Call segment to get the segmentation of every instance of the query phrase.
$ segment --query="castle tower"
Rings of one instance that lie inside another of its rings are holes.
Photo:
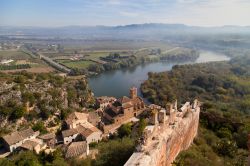
[[[166,118],[166,111],[167,110],[164,109],[160,110],[159,115],[159,122],[165,124]]]
[[[152,110],[151,111],[150,123],[153,125],[157,125],[159,123],[158,120],[158,111],[154,109]]]
[[[169,115],[169,120],[170,124],[174,124],[176,116],[176,111],[177,111],[175,107],[177,107],[177,102],[173,103],[175,104],[167,104],[166,107],[167,115]]]
[[[133,87],[131,88],[130,89],[130,98],[133,99],[137,97],[137,88]]]

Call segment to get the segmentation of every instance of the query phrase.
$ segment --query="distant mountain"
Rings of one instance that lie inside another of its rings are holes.
[[[24,36],[57,38],[72,38],[91,39],[96,38],[100,39],[107,38],[118,38],[116,39],[123,38],[128,39],[132,38],[145,39],[158,39],[166,37],[166,36],[194,34],[200,35],[205,34],[250,34],[250,26],[233,26],[211,27],[207,27],[189,26],[182,24],[168,24],[150,23],[145,24],[134,24],[122,26],[70,26],[50,28],[40,27],[18,27],[4,26],[0,27],[0,35],[9,36]]]

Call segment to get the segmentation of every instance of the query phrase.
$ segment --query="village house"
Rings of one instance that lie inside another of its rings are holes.
[[[57,142],[56,137],[57,136],[53,133],[47,133],[49,134],[44,134],[37,137],[38,138],[44,142],[42,143],[44,143],[49,147],[53,148]]]
[[[102,132],[97,128],[91,124],[87,122],[86,123],[82,125],[78,125],[76,128],[64,130],[62,131],[62,135],[64,144],[68,144],[75,141],[80,141],[82,140],[87,141],[88,144],[92,142],[99,142],[102,138]]]
[[[89,123],[88,125],[84,124],[86,125],[81,125],[77,127],[77,129],[82,139],[83,140],[87,142],[88,144],[93,142],[97,142],[101,141],[102,137],[102,132],[97,128]]]
[[[35,132],[30,128],[25,130],[24,130],[11,133],[11,134],[6,135],[2,137],[4,147],[11,152],[12,152],[22,145],[23,143],[24,145],[25,141],[34,139],[39,135],[39,131]]]
[[[78,129],[66,129],[68,130],[63,130],[62,133],[63,140],[64,144],[67,144],[72,142],[76,140],[79,134],[77,130]]]
[[[72,157],[76,158],[74,157],[82,158],[87,157],[85,156],[89,155],[89,146],[86,141],[81,141],[79,142],[73,142],[68,146],[67,147],[65,153],[65,157],[68,158],[74,158]]]
[[[120,123],[130,118],[138,116],[141,112],[142,113],[145,107],[143,100],[139,97],[137,95],[137,88],[134,87],[130,89],[130,98],[129,98],[125,96],[119,99],[114,103],[112,105],[108,105],[104,111],[103,116],[105,119],[112,123]]]
[[[88,120],[88,114],[84,113],[76,112],[72,113],[71,113],[65,121],[67,125],[67,128],[70,129],[76,128],[78,125],[86,123]]]
[[[46,144],[43,143],[42,140],[38,139],[32,139],[30,140],[26,140],[19,148],[19,149],[26,150],[35,151],[38,155],[40,151],[45,149],[46,148]]]
[[[89,112],[88,115],[89,115],[88,118],[88,122],[89,122],[93,125],[97,127],[98,127],[100,122],[101,122],[101,118],[96,111],[91,111],[93,112]]]
[[[112,105],[116,100],[117,99],[113,97],[103,96],[101,97],[96,98],[96,103],[97,107],[101,109],[102,110],[104,110],[107,106],[111,104]]]
[[[85,113],[75,112],[71,114],[70,114],[68,118],[67,117],[66,122],[68,129],[62,131],[62,135],[64,144],[68,144],[75,141],[80,141],[82,140],[87,141],[88,144],[92,142],[99,142],[102,138],[102,132],[96,127],[92,124],[88,122],[88,119],[89,115]]]
[[[105,133],[113,133],[115,129],[116,129],[121,125],[124,123],[128,123],[130,121],[134,121],[138,120],[134,117],[136,117],[142,113],[145,109],[145,105],[143,100],[137,94],[137,88],[133,87],[130,90],[130,98],[125,96],[117,100],[112,104],[110,104],[104,109],[102,117],[102,122],[100,126],[104,132]]]

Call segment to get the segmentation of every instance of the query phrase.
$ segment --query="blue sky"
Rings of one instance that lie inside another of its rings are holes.
[[[0,0],[0,25],[25,26],[36,26],[51,27],[73,25],[121,25],[137,23],[181,23],[189,25],[210,26],[233,25],[250,25],[250,0]]]

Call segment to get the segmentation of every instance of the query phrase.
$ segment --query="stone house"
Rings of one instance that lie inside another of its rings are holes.
[[[40,151],[45,149],[46,148],[46,144],[43,143],[42,140],[38,139],[30,139],[32,140],[28,140],[23,143],[19,148],[20,149],[34,151],[35,151],[38,155]]]
[[[101,97],[96,98],[96,106],[102,110],[104,110],[108,105],[112,105],[116,100],[116,98],[112,97],[103,96]]]
[[[102,132],[97,128],[91,124],[87,122],[87,123],[80,125],[73,129],[70,129],[62,131],[62,135],[64,144],[68,144],[75,141],[81,141],[83,140],[87,142],[88,144],[92,142],[99,142],[102,138]]]
[[[35,132],[30,128],[25,130],[24,130],[11,133],[11,134],[6,135],[2,137],[4,147],[11,152],[12,152],[23,144],[25,143],[25,141],[34,139],[39,135],[39,131]]]
[[[71,113],[65,121],[67,125],[67,128],[70,129],[75,128],[79,125],[87,122],[88,120],[88,114],[84,113],[76,112],[72,113]]]
[[[89,115],[88,118],[88,122],[89,122],[93,125],[97,127],[101,121],[101,119],[97,112],[93,111],[94,112],[89,112],[88,115]]]
[[[65,157],[68,158],[76,158],[74,157],[82,158],[87,157],[85,156],[89,155],[89,146],[86,141],[82,141],[78,142],[73,142],[66,148],[65,153]]]
[[[62,135],[64,144],[68,144],[72,142],[77,141],[86,140],[88,144],[92,142],[97,142],[101,140],[102,138],[102,132],[92,124],[88,122],[89,116],[89,114],[77,112],[73,112],[75,113],[70,114],[68,118],[67,117],[66,122],[68,129],[63,131],[62,130]],[[98,120],[99,119],[95,120],[98,121]]]
[[[62,131],[62,135],[64,144],[67,144],[72,142],[76,140],[79,134],[77,130],[77,129],[72,128],[74,129],[70,129],[64,130]]]
[[[121,123],[133,117],[135,117],[142,113],[144,111],[145,107],[145,105],[143,101],[140,97],[137,96],[137,88],[134,87],[130,89],[130,98],[125,96],[119,99],[112,105],[108,105],[104,111],[103,114],[104,121],[106,120],[110,122],[111,123]]]
[[[100,130],[93,126],[86,126],[80,125],[77,129],[82,138],[82,140],[86,141],[88,144],[93,142],[97,142],[101,141],[102,137],[102,132]]]
[[[56,137],[57,136],[53,133],[47,133],[49,134],[44,134],[37,137],[38,138],[44,142],[42,143],[44,143],[49,147],[53,148],[57,142]]]

